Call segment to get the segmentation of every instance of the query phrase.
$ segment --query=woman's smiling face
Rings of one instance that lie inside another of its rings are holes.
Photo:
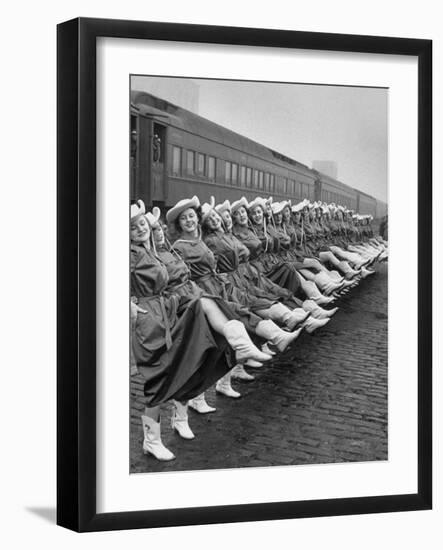
[[[224,223],[227,230],[228,231],[230,231],[232,228],[232,224],[233,226],[231,215],[229,210],[225,210],[221,213],[221,217]],[[246,222],[247,220],[247,215],[246,217]]]
[[[165,238],[163,229],[160,223],[158,221],[154,226],[153,224],[152,230],[154,241],[157,246],[162,246],[165,242]]]
[[[216,231],[220,229],[221,229],[221,219],[219,215],[215,210],[211,210],[209,214],[206,216],[205,221],[206,226],[212,231]]]
[[[144,215],[141,215],[131,222],[130,227],[130,238],[132,242],[137,243],[145,243],[149,241],[150,232],[150,228],[147,220]]]
[[[284,210],[283,211],[283,220],[285,223],[289,223],[291,219],[291,210],[289,206],[285,206]]]
[[[183,233],[194,234],[198,227],[198,217],[196,211],[192,208],[188,208],[180,214],[178,220],[180,229]]]
[[[283,219],[283,215],[282,212],[281,212],[274,214],[274,220],[277,226],[281,224]]]
[[[250,213],[251,219],[255,224],[260,225],[263,223],[263,218],[264,214],[262,208],[258,205],[252,209]]]
[[[245,207],[241,206],[233,213],[233,217],[235,221],[235,223],[241,226],[247,226],[248,224],[248,215],[246,210]]]

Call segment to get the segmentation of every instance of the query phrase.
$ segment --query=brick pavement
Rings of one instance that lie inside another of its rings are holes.
[[[207,401],[218,408],[216,413],[202,416],[190,410],[190,426],[197,437],[191,441],[184,441],[170,428],[171,404],[162,406],[162,438],[165,444],[177,457],[174,461],[163,463],[141,453],[142,433],[140,415],[143,410],[143,391],[142,378],[138,375],[131,378],[131,420],[130,469],[131,473],[285,465],[382,460],[388,459],[387,431],[387,264],[377,265],[377,274],[365,280],[336,303],[341,308],[328,325],[311,335],[303,334],[291,348],[263,368],[250,370],[257,378],[252,382],[233,381],[233,385],[243,396],[235,400],[215,393],[212,387],[207,393]]]

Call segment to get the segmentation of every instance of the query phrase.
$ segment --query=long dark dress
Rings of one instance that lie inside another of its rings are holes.
[[[171,399],[186,401],[202,393],[229,370],[225,355],[226,344],[223,338],[213,332],[207,321],[199,299],[193,296],[181,295],[168,288],[169,278],[167,268],[152,251],[132,243],[131,248],[131,295],[136,298],[139,306],[148,313],[138,313],[132,342],[134,354],[139,371],[145,377],[144,392],[147,399],[146,405],[152,407]]]
[[[263,242],[253,230],[248,227],[233,225],[233,235],[249,250],[249,261],[243,259],[248,269],[247,273],[252,283],[266,292],[269,297],[281,301],[286,305],[293,308],[300,306],[302,302],[297,298],[293,294],[290,290],[279,285],[266,276],[265,272],[266,260],[263,246]]]
[[[294,250],[292,245],[294,237],[291,237],[284,225],[277,225],[274,229],[275,233],[278,237],[280,242],[280,247],[279,254],[282,260],[286,263],[290,263],[296,270],[302,269],[306,269],[306,266],[303,265],[303,258],[299,258]]]
[[[173,248],[183,259],[190,271],[190,278],[204,291],[204,295],[215,300],[225,315],[230,319],[234,318],[243,322],[246,328],[249,332],[254,333],[257,325],[262,319],[256,315],[248,308],[240,302],[234,302],[230,300],[230,284],[227,278],[222,274],[216,272],[216,261],[213,253],[201,239],[195,240],[178,239],[173,243]]]
[[[277,302],[275,299],[267,297],[265,292],[249,282],[245,277],[246,272],[241,265],[240,258],[249,254],[245,246],[234,236],[230,233],[220,232],[211,232],[205,236],[204,241],[213,253],[216,259],[218,271],[226,276],[228,283],[226,287],[228,292],[229,299],[242,304],[254,312],[267,309]]]
[[[270,223],[265,231],[264,225],[260,226],[253,224],[253,231],[262,243],[262,252],[255,262],[258,268],[261,268],[265,276],[278,285],[287,289],[293,294],[302,297],[301,280],[294,266],[285,262],[278,254],[281,244],[279,238],[278,233]]]
[[[303,243],[303,247],[306,254],[312,257],[318,258],[318,251],[316,239],[316,235],[315,228],[311,222],[302,221]]]

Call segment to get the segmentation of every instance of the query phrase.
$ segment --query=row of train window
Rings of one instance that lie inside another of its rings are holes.
[[[323,189],[322,194],[322,200],[328,204],[333,203],[340,205],[346,206],[349,208],[355,209],[357,204],[356,199],[335,192],[329,191]]]
[[[365,200],[360,197],[359,211],[363,214],[372,214],[376,213],[376,202],[374,201],[369,201]]]
[[[212,182],[217,181],[217,167],[219,162],[224,163],[223,182],[228,185],[257,189],[273,194],[314,199],[314,186],[286,178],[277,177],[272,173],[256,169],[229,161],[225,161],[212,156],[190,150],[183,151],[181,147],[173,146],[172,151],[171,175],[180,177],[184,174],[190,177],[203,177]]]

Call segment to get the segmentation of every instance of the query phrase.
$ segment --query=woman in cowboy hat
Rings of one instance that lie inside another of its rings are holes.
[[[206,295],[214,298],[223,296],[223,302],[245,325],[250,332],[273,344],[281,351],[285,349],[289,343],[295,339],[298,334],[284,332],[270,319],[264,320],[249,309],[244,300],[236,293],[226,277],[217,272],[217,264],[214,254],[202,240],[200,223],[201,210],[199,201],[196,196],[191,199],[183,199],[167,212],[166,216],[168,224],[173,227],[178,237],[173,246],[173,250],[178,252],[190,269],[190,278],[202,288]],[[196,404],[195,400],[190,402],[190,406],[198,411],[202,412]],[[245,362],[251,366],[262,366],[256,363]],[[269,354],[265,354],[265,358],[269,358]],[[204,396],[199,396],[200,401]]]
[[[221,296],[225,298],[247,327],[249,331],[275,344],[281,351],[294,336],[282,331],[270,320],[264,320],[253,312],[246,304],[245,300],[238,293],[234,291],[226,276],[217,272],[217,262],[214,254],[201,238],[201,228],[200,224],[201,210],[199,200],[195,197],[191,199],[184,199],[166,213],[168,224],[173,224],[180,237],[173,243],[173,249],[180,254],[190,269],[191,279],[197,283],[205,292],[212,296]],[[232,302],[231,297],[237,301]]]
[[[305,270],[310,270],[316,273],[323,271],[331,281],[338,282],[344,282],[344,278],[336,271],[330,271],[317,259],[309,256],[303,248],[303,232],[300,223],[301,215],[301,211],[305,202],[303,201],[293,206],[288,201],[284,206],[282,214],[282,224],[286,232],[291,237],[291,247],[288,252],[288,256],[301,263],[301,273],[305,275]]]
[[[157,255],[166,266],[169,276],[167,291],[173,291],[184,296],[193,296],[200,299],[204,310],[210,324],[217,331],[225,335],[227,326],[231,325],[236,331],[238,337],[244,328],[239,326],[239,321],[231,321],[236,315],[231,306],[221,298],[208,295],[190,279],[190,271],[181,257],[168,243],[159,220],[160,211],[154,208],[152,213],[146,214],[152,228]],[[216,388],[218,392],[233,397],[240,397],[239,393],[234,391],[227,382],[230,378],[226,376],[218,380]],[[191,401],[191,407],[203,413],[215,412],[215,408],[209,406],[204,399],[204,395],[202,394]],[[237,370],[243,372],[242,362],[235,361]],[[231,346],[238,346],[238,342],[234,342],[231,337],[229,341]],[[254,379],[247,374],[246,379]],[[248,342],[250,337],[246,336]],[[257,362],[257,366],[262,364]],[[230,336],[231,332],[226,335]]]
[[[320,307],[318,303],[309,299],[295,297],[293,292],[289,289],[281,286],[268,277],[268,273],[274,264],[274,260],[270,260],[265,248],[272,245],[273,239],[267,233],[259,234],[255,231],[248,215],[248,204],[245,198],[233,203],[230,212],[222,212],[226,223],[231,223],[231,215],[234,222],[232,230],[234,236],[247,247],[250,254],[248,264],[251,268],[251,276],[257,286],[266,291],[269,295],[281,301],[289,307],[302,307],[305,311],[310,312],[312,316],[306,320],[305,329],[310,333],[321,325],[315,321],[329,318],[329,313]],[[263,219],[263,210],[256,198],[250,209],[258,222]],[[289,266],[280,268],[290,270]]]
[[[237,284],[240,288],[251,291],[258,296],[264,296],[275,301],[279,302],[280,314],[290,320],[289,328],[300,326],[311,332],[320,326],[314,319],[309,319],[310,314],[316,319],[327,319],[336,311],[328,312],[312,302],[306,304],[293,296],[289,290],[279,286],[270,280],[249,261],[252,255],[261,245],[260,241],[252,231],[248,237],[248,247],[232,233],[233,225],[231,214],[231,206],[228,201],[215,207],[216,212],[220,215],[224,231],[222,240],[230,242],[232,247],[238,250],[238,265],[234,272],[231,264],[225,271],[231,271],[241,278]],[[220,233],[219,222],[215,219],[216,230],[209,228],[206,242],[211,248],[211,241],[213,242],[212,246],[216,251],[221,245],[217,237]],[[239,212],[235,202],[233,206],[234,212]],[[275,320],[285,320],[275,316]],[[245,208],[240,205],[240,209]]]
[[[339,258],[331,251],[331,242],[328,249],[319,252],[317,247],[316,234],[314,223],[316,203],[312,204],[306,199],[294,207],[295,212],[294,219],[295,226],[301,234],[300,247],[302,252],[305,256],[305,258],[309,258],[309,262],[320,260],[322,264],[331,264],[333,268],[339,270],[351,283],[355,283],[358,279],[360,274],[359,270],[354,270],[343,258]],[[333,238],[334,230],[332,227],[331,239]],[[342,226],[339,231],[345,231]],[[330,274],[334,272],[328,270]],[[299,216],[298,212],[301,212]]]
[[[286,210],[286,217],[288,220],[288,211],[290,215],[290,201],[281,201],[283,202],[273,203],[272,208],[275,229],[281,244],[279,254],[284,261],[289,263],[306,279],[315,283],[318,288],[327,296],[341,289],[343,285],[343,277],[338,280],[334,279],[324,267],[320,268],[316,265],[312,265],[304,261],[304,258],[298,257],[293,248],[291,248],[292,241],[291,237],[287,231],[286,226],[283,222],[284,211]]]
[[[265,276],[262,270],[257,268],[254,263],[261,253],[262,249],[262,243],[255,233],[250,229],[247,212],[242,203],[239,207],[234,202],[233,211],[237,221],[235,225],[233,223],[231,206],[228,200],[215,208],[223,220],[225,232],[234,236],[237,242],[242,244],[245,254],[240,259],[240,268],[245,279],[251,284],[259,288],[269,297],[279,301],[292,310],[300,319],[301,323],[305,317],[304,328],[309,332],[316,328],[316,323],[309,320],[307,314],[316,319],[325,319],[330,317],[339,309],[327,310],[322,308],[312,300],[303,301],[295,297],[289,290],[278,285]]]
[[[315,300],[320,305],[327,304],[332,302],[335,298],[324,296],[312,281],[308,281],[298,273],[296,266],[286,262],[278,255],[281,245],[278,232],[276,230],[274,222],[269,223],[264,215],[267,208],[265,200],[258,197],[248,205],[248,213],[252,231],[255,233],[262,243],[262,249],[259,261],[256,260],[257,266],[262,269],[265,275],[278,285],[288,289],[296,296],[303,300],[307,298]],[[243,223],[240,211],[238,214],[234,213],[234,217],[237,225]],[[240,231],[237,236],[241,239],[240,235],[245,231]]]
[[[306,316],[301,319],[288,308],[272,297],[268,297],[264,291],[252,284],[246,279],[244,270],[240,265],[249,255],[247,248],[231,233],[224,230],[221,217],[214,208],[216,202],[212,200],[211,204],[206,203],[202,206],[201,223],[204,237],[204,241],[214,254],[217,262],[217,270],[225,275],[229,283],[227,287],[231,300],[239,301],[262,318],[271,319],[285,325],[289,330],[293,330]],[[291,338],[288,332],[280,336],[282,336],[288,344],[299,334],[293,333]],[[283,343],[280,347],[283,352]]]
[[[366,268],[379,256],[371,249],[369,249],[364,246],[360,247],[359,236],[359,229],[353,219],[352,211],[348,210],[344,207],[338,206],[335,212],[334,218],[330,222],[332,237],[328,253],[321,252],[320,257],[323,261],[336,262],[338,257],[342,261],[336,266],[339,268],[347,268],[343,271],[348,271],[354,269],[360,278],[365,278],[375,272]],[[333,259],[330,254],[334,255]],[[357,219],[357,214],[354,219]]]
[[[170,399],[174,401],[175,409],[172,425],[182,437],[189,439],[194,437],[188,425],[186,406],[187,401],[198,395],[229,370],[225,357],[225,339],[232,346],[239,361],[249,359],[267,360],[271,357],[262,353],[249,340],[242,324],[223,317],[219,330],[208,322],[200,296],[181,294],[168,287],[169,279],[168,270],[155,253],[151,245],[151,227],[145,215],[145,207],[141,200],[131,208],[130,236],[131,240],[131,315],[135,328],[133,332],[132,345],[138,369],[145,379],[144,392],[146,399],[145,413],[142,417],[144,435],[143,450],[161,460],[172,460],[175,456],[162,444],[160,432],[160,404]]]

